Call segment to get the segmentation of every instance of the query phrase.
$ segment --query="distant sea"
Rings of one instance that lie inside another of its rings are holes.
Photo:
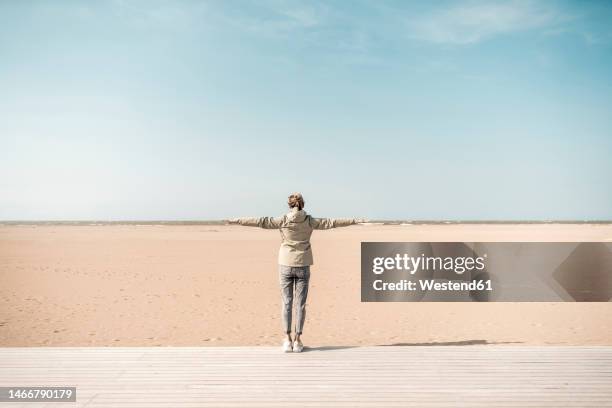
[[[228,223],[223,220],[191,220],[175,221],[153,220],[114,220],[110,221],[104,220],[12,220],[10,221],[0,221],[0,225],[10,226],[29,225],[34,226],[43,225],[94,226],[117,225],[159,225],[178,226],[183,225],[187,226],[192,225],[223,225]],[[366,224],[393,225],[434,225],[457,224],[612,224],[612,220],[369,220]]]

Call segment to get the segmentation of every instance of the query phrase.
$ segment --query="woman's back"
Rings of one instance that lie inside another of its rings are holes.
[[[279,229],[282,238],[278,261],[280,265],[293,266],[300,266],[311,265],[313,261],[312,251],[310,243],[310,239],[313,229],[310,222],[311,218],[304,210],[299,210],[293,207],[284,217]]]

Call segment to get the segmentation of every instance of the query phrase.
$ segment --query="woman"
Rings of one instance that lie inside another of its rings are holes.
[[[310,267],[313,263],[313,257],[310,242],[311,233],[315,229],[328,229],[356,224],[362,221],[354,219],[331,219],[313,218],[304,211],[304,199],[300,193],[294,193],[288,197],[289,212],[281,217],[240,218],[229,220],[229,222],[246,226],[255,226],[268,229],[279,229],[281,236],[281,243],[278,258],[282,303],[282,321],[287,336],[283,343],[283,352],[301,352],[303,348],[301,338],[305,317],[305,310],[310,274]],[[292,307],[295,288],[296,307],[295,342],[291,337]]]

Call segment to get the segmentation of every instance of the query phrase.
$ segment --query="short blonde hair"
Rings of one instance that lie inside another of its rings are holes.
[[[297,210],[302,210],[304,207],[305,203],[302,194],[297,192],[292,194],[288,197],[288,206],[291,208],[297,207],[299,209]]]

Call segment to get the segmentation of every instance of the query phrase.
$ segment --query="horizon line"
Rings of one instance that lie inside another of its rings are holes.
[[[90,219],[74,219],[70,220],[0,220],[0,225],[111,225],[227,225],[227,220],[223,219],[200,220],[196,219],[178,220],[165,220],[159,219],[145,220],[129,219],[110,220]],[[416,225],[421,224],[612,224],[612,219],[608,220],[573,220],[561,219],[541,220],[529,219],[517,220],[495,219],[468,219],[464,220],[458,219],[441,219],[437,220],[427,219],[372,219],[361,224],[376,224],[391,225],[412,224]]]

